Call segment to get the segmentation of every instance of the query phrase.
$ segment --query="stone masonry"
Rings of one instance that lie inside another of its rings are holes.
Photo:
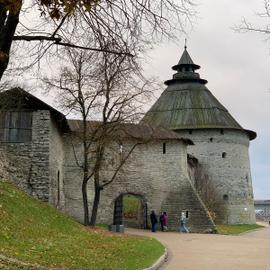
[[[50,193],[50,174],[49,170],[50,140],[49,138],[50,134],[50,123],[51,119],[50,115],[50,111],[38,110],[40,111],[34,111],[32,115],[32,141],[25,143],[0,143],[0,150],[3,152],[8,164],[7,171],[12,176],[11,180],[20,187],[27,191],[27,192],[43,201],[49,201]]]
[[[188,146],[188,153],[196,157],[202,166],[203,166],[219,196],[219,202],[223,201],[225,209],[223,208],[223,212],[219,214],[221,219],[230,224],[255,224],[255,215],[252,185],[248,147],[249,147],[249,137],[245,132],[237,130],[193,130],[191,135],[189,131],[177,131],[184,137],[189,138],[196,144],[193,146]]]

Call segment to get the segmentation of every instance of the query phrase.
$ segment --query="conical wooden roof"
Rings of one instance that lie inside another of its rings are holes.
[[[146,114],[141,121],[154,126],[158,126],[172,130],[195,129],[231,129],[242,130],[248,133],[250,139],[254,139],[257,136],[255,132],[243,129],[239,123],[232,117],[228,111],[214,96],[205,85],[207,81],[200,78],[199,74],[194,71],[200,67],[198,65],[194,64],[185,47],[184,52],[178,64],[172,68],[178,72],[172,78],[164,83],[168,86],[156,102]]]

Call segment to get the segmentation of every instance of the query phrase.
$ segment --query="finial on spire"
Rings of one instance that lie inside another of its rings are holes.
[[[185,44],[184,48],[186,51],[187,47],[187,38],[185,38]]]

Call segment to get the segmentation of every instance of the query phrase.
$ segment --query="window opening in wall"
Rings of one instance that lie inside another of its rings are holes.
[[[166,154],[166,143],[163,143],[163,154]]]
[[[27,142],[31,141],[32,137],[32,112],[27,112],[11,111],[2,111],[0,114],[0,141],[3,142]]]
[[[186,218],[189,218],[189,211],[186,210],[185,213]]]
[[[60,172],[58,169],[57,178],[57,206],[61,205],[60,204]]]
[[[226,152],[223,152],[222,154],[222,158],[226,158],[227,155]]]
[[[222,128],[220,131],[220,134],[224,135],[222,134],[224,134],[224,130]]]
[[[189,134],[192,134],[192,130],[189,130]]]
[[[223,195],[223,200],[226,201],[228,201],[228,195],[226,194]]]
[[[212,142],[213,142],[213,138],[210,138],[209,141]]]

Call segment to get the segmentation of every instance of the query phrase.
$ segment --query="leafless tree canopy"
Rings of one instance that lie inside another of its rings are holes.
[[[260,24],[256,23],[255,25],[246,18],[243,18],[241,23],[240,25],[235,27],[235,30],[241,32],[245,33],[246,32],[255,32],[260,33],[266,36],[266,40],[269,40],[270,30],[270,1],[268,0],[263,0],[264,6],[264,10],[261,12],[257,13],[257,16],[261,18],[262,19],[262,23]]]
[[[119,145],[115,147],[115,143],[120,144],[118,136],[119,132],[123,127],[123,123],[136,121],[139,117],[142,111],[141,107],[151,94],[152,82],[147,80],[142,76],[135,60],[137,58],[132,58],[125,54],[113,54],[105,51],[97,53],[86,50],[76,50],[69,48],[65,48],[62,52],[62,61],[63,65],[58,72],[55,69],[55,77],[45,78],[45,82],[49,89],[57,89],[59,96],[59,104],[65,112],[74,114],[81,119],[81,126],[78,132],[76,138],[82,146],[82,153],[76,151],[81,151],[73,147],[75,160],[78,167],[83,171],[82,190],[84,206],[85,219],[85,225],[95,225],[100,194],[103,189],[113,182],[122,167],[130,156],[132,152],[142,141],[135,142],[128,151],[122,152],[121,159],[119,155]],[[87,185],[90,180],[93,180],[95,189],[95,195],[90,223],[89,216],[87,191]],[[114,45],[114,41],[109,40],[100,36],[98,40],[100,47],[104,46],[110,50]],[[114,160],[114,166],[109,167],[107,157],[111,158],[115,151],[117,156]],[[105,168],[111,172],[110,177],[105,179],[102,173]],[[82,160],[77,157],[83,156]]]
[[[8,65],[9,61],[11,46],[15,42],[19,47],[21,51],[31,57],[30,63],[26,65],[31,66],[39,62],[44,55],[54,56],[60,47],[67,47],[98,51],[106,51],[117,54],[125,54],[130,56],[138,53],[152,46],[153,42],[157,41],[164,36],[172,38],[183,30],[186,21],[190,20],[193,13],[193,4],[191,0],[183,0],[179,1],[171,0],[115,0],[117,1],[103,0],[98,1],[92,0],[86,0],[82,1],[74,0],[63,1],[57,0],[0,0],[0,79]],[[114,46],[109,49],[105,47],[100,47],[98,41],[100,35],[114,41]],[[81,37],[87,35],[92,42],[87,44],[83,43]],[[129,45],[134,44],[134,40],[139,41],[136,49]],[[23,61],[16,61],[16,67],[21,63]],[[31,45],[25,44],[31,40]]]

